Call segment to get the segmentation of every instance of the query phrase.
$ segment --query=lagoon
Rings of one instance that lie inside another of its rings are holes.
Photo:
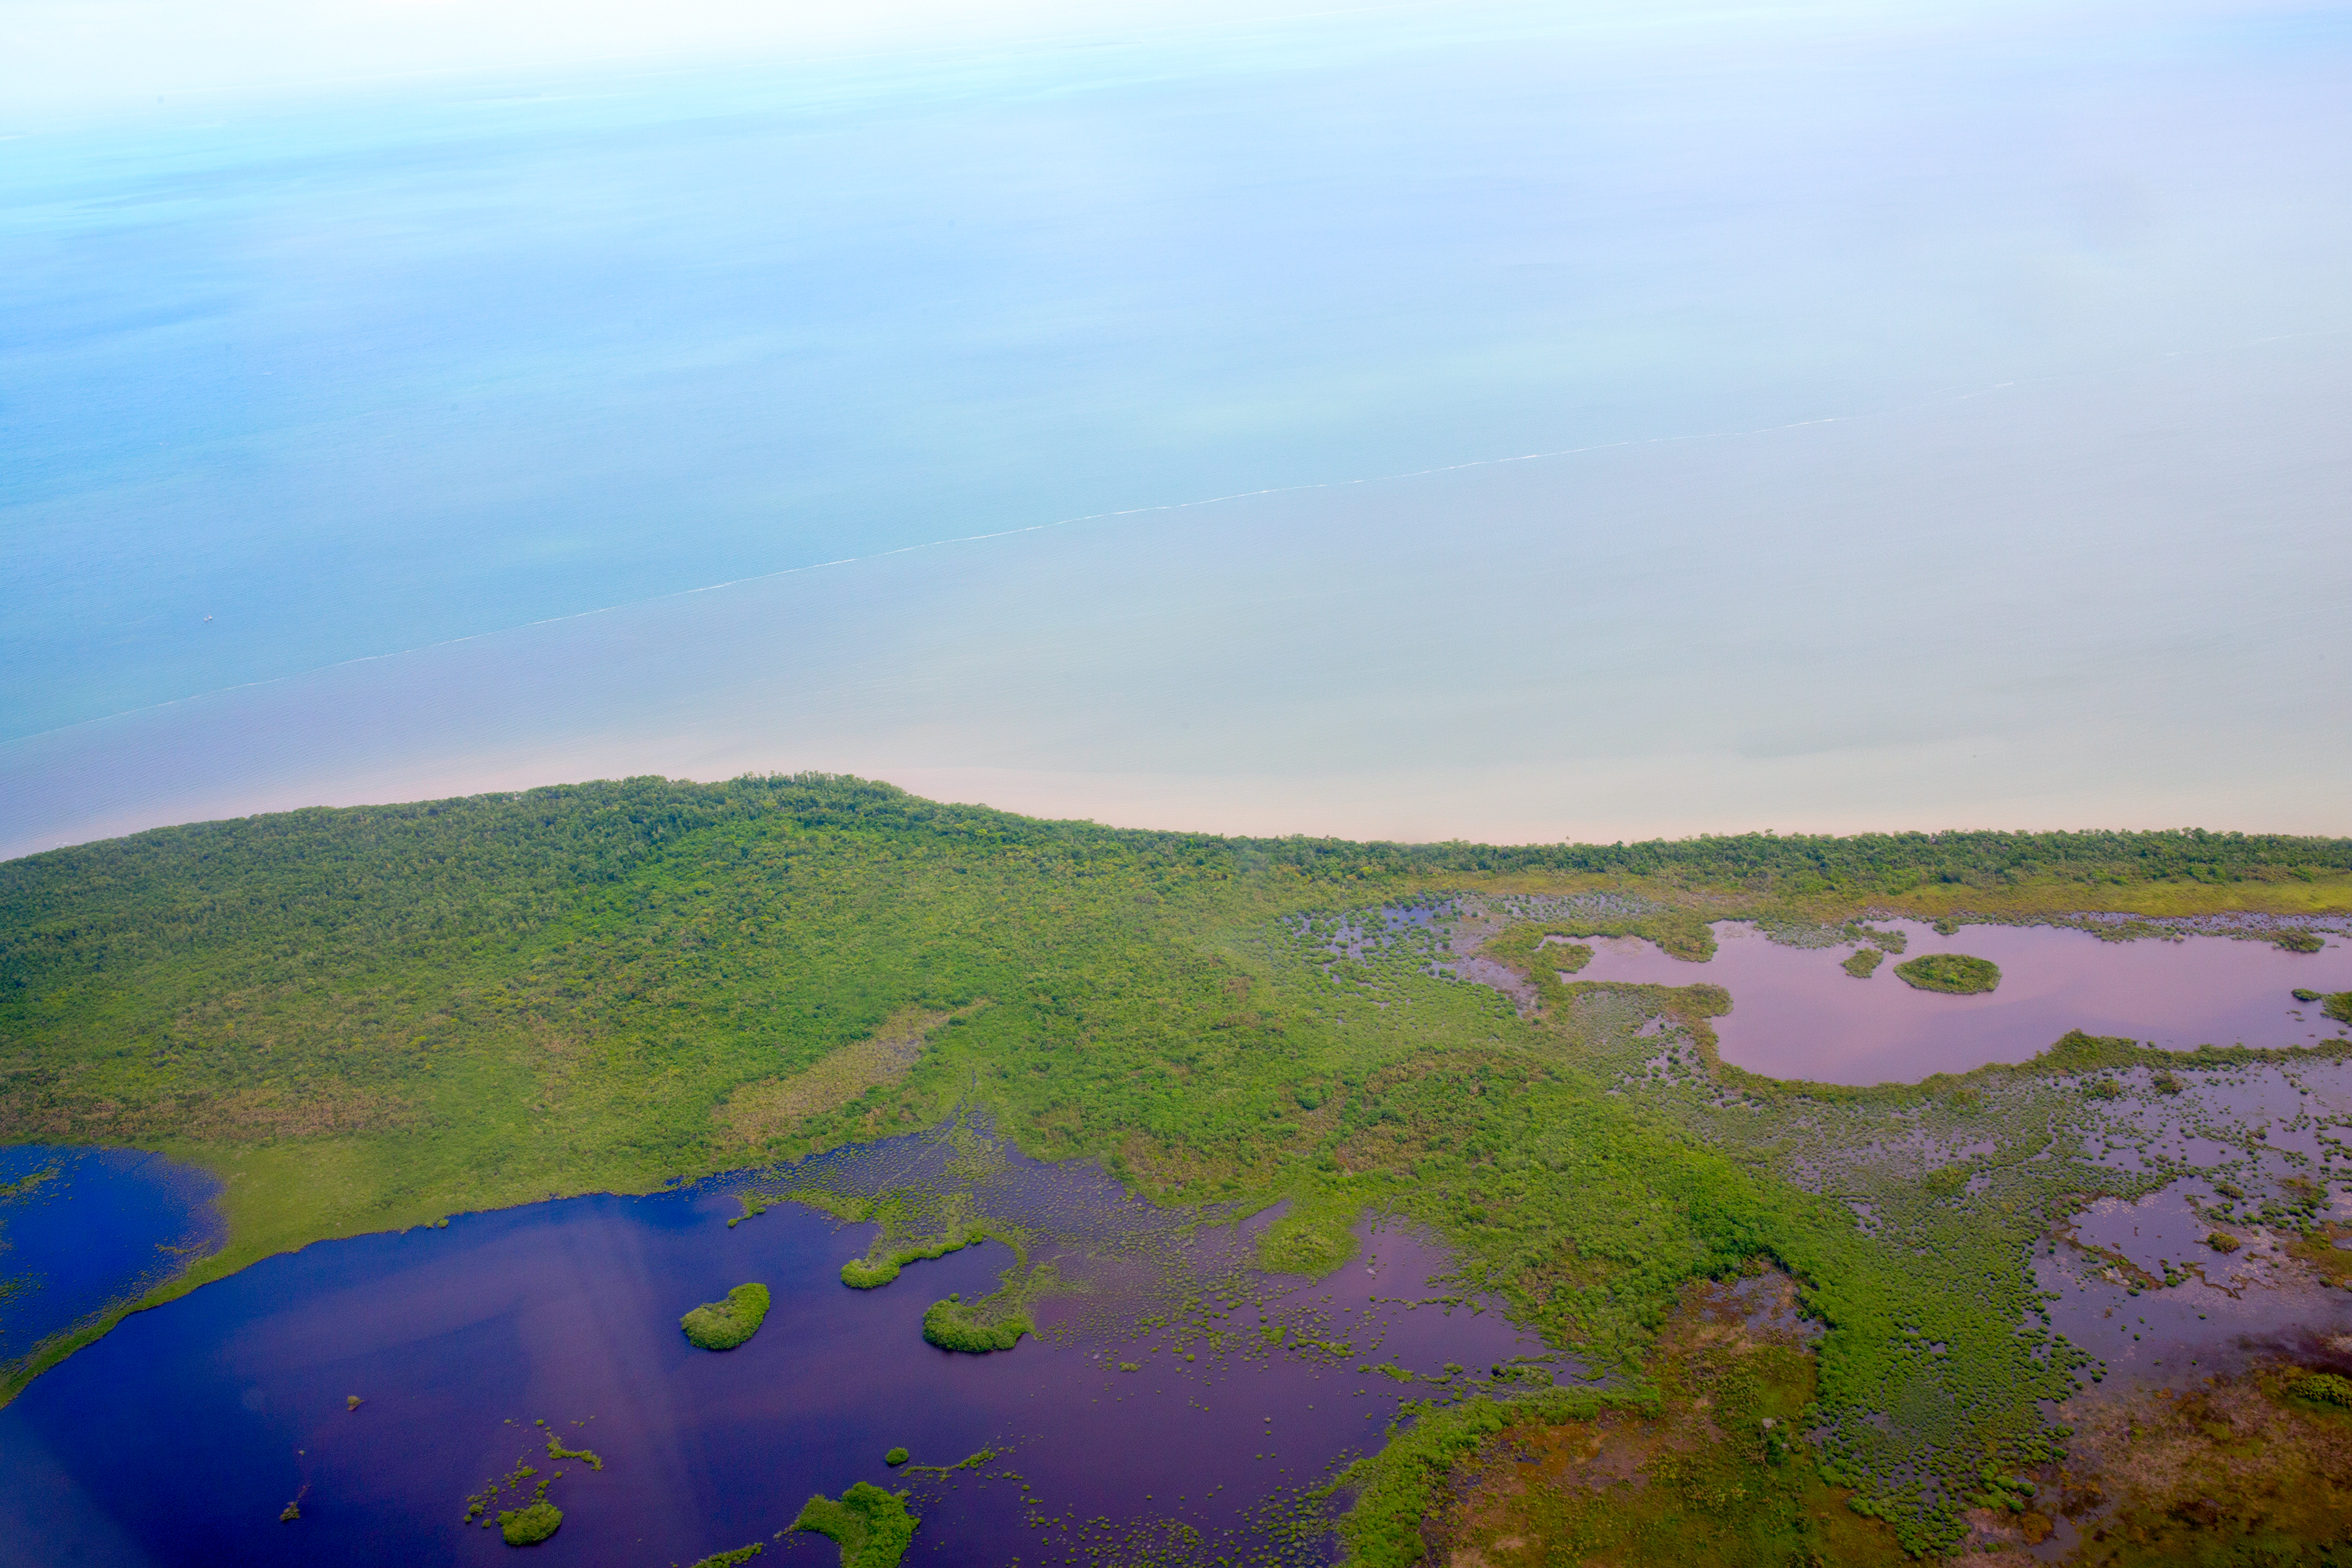
[[[215,1205],[221,1184],[205,1173],[151,1153],[133,1150],[26,1144],[0,1148],[0,1365],[18,1360],[43,1341],[74,1327],[123,1300],[133,1298],[221,1245],[226,1232]]]
[[[1066,1247],[1053,1261],[1085,1289],[1037,1303],[1038,1335],[1010,1353],[959,1356],[922,1342],[922,1310],[945,1294],[988,1292],[1013,1255],[994,1241],[910,1267],[889,1287],[853,1291],[838,1277],[872,1233],[787,1203],[740,1222],[741,1175],[643,1197],[590,1196],[451,1219],[448,1226],[326,1243],[270,1259],[126,1323],[40,1379],[0,1415],[0,1467],[12,1476],[0,1560],[11,1563],[448,1563],[505,1560],[497,1531],[460,1524],[467,1496],[524,1458],[547,1475],[565,1523],[538,1552],[550,1563],[683,1563],[761,1540],[772,1558],[830,1564],[832,1543],[784,1531],[806,1498],[858,1482],[909,1489],[922,1521],[908,1562],[1013,1561],[1146,1537],[1275,1549],[1282,1502],[1380,1441],[1402,1398],[1444,1391],[1357,1369],[1356,1360],[1267,1348],[1262,1321],[1346,1341],[1370,1361],[1442,1378],[1448,1361],[1475,1370],[1546,1351],[1497,1313],[1441,1300],[1444,1255],[1409,1234],[1363,1227],[1357,1258],[1320,1283],[1234,1273],[1254,1226],[1213,1227],[1188,1245],[1170,1237],[1168,1213],[1127,1201],[1108,1177],[1012,1158],[1000,1182],[1062,1227],[1141,1226],[1189,1259],[1190,1278],[1250,1283],[1204,1300],[1241,1337],[1185,1362],[1177,1323],[1139,1331],[1135,1319],[1165,1298],[1166,1271]],[[768,1283],[775,1302],[758,1336],[723,1355],[695,1350],[678,1331],[679,1313],[748,1279]],[[542,1418],[569,1448],[596,1452],[604,1468],[546,1458]],[[920,1153],[919,1137],[842,1153],[835,1163]],[[1284,1560],[1324,1561],[1319,1535],[1283,1547]],[[997,1457],[968,1470],[929,1471],[986,1449]],[[898,1445],[914,1456],[904,1470],[883,1463]]]
[[[1903,1081],[2032,1058],[2070,1030],[2142,1040],[2163,1047],[2306,1046],[2346,1037],[2347,1028],[2293,998],[2294,989],[2352,990],[2352,944],[2334,934],[2317,953],[2289,952],[2268,942],[2205,935],[2117,942],[2067,927],[1970,924],[1948,935],[1919,921],[1876,921],[1906,938],[1902,959],[1935,952],[1964,952],[1993,961],[2002,972],[1997,990],[1976,995],[1944,994],[1913,989],[1893,974],[1894,958],[1864,981],[1841,968],[1852,946],[1802,948],[1774,942],[1746,922],[1717,922],[1716,955],[1702,964],[1673,959],[1642,938],[1592,938],[1593,958],[1573,980],[1682,985],[1708,981],[1731,991],[1732,1011],[1713,1022],[1723,1060],[1764,1076],[1857,1085]]]

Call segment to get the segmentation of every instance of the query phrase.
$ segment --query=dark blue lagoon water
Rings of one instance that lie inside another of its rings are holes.
[[[1368,1362],[1442,1376],[1449,1361],[1478,1371],[1543,1348],[1496,1313],[1428,1299],[1444,1258],[1408,1235],[1366,1230],[1357,1259],[1314,1285],[1215,1271],[1224,1288],[1199,1298],[1194,1323],[1233,1331],[1221,1352],[1174,1327],[1136,1328],[1156,1289],[1138,1263],[1064,1254],[1058,1265],[1087,1289],[1042,1301],[1039,1336],[1007,1354],[960,1356],[926,1344],[919,1319],[935,1299],[991,1291],[1013,1255],[997,1242],[909,1267],[894,1284],[864,1293],[841,1286],[837,1271],[873,1235],[787,1203],[731,1228],[733,1183],[642,1197],[593,1196],[454,1219],[447,1226],[324,1244],[272,1259],[131,1321],[32,1385],[0,1419],[0,1560],[9,1563],[454,1563],[505,1561],[498,1532],[461,1524],[467,1495],[524,1461],[564,1474],[550,1489],[566,1519],[535,1562],[622,1564],[682,1563],[760,1540],[776,1555],[830,1564],[832,1542],[782,1531],[808,1497],[865,1480],[910,1488],[922,1519],[910,1562],[1059,1563],[1135,1540],[1312,1562],[1328,1554],[1322,1536],[1284,1547],[1265,1531],[1267,1503],[1328,1474],[1343,1457],[1376,1444],[1401,1398],[1433,1392],[1326,1357],[1268,1349],[1262,1322],[1347,1341]],[[694,1350],[677,1326],[682,1311],[755,1279],[774,1290],[772,1313],[750,1344],[721,1355]],[[1013,1163],[1014,1176],[1051,1176],[1101,1214],[1119,1205],[1115,1184]],[[882,1456],[903,1444],[921,1467],[998,1448],[994,1460],[954,1472],[888,1471]],[[1209,1266],[1248,1240],[1231,1227],[1190,1244]],[[540,1420],[604,1466],[547,1458]]]
[[[194,1258],[217,1248],[224,1236],[214,1203],[220,1184],[202,1173],[152,1154],[129,1150],[19,1145],[0,1149],[0,1363],[15,1361],[48,1338],[177,1272]]]

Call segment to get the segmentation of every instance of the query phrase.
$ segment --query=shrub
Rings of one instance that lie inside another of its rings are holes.
[[[2239,1249],[2241,1243],[2235,1237],[2218,1229],[2210,1233],[2206,1240],[2208,1246],[2217,1253],[2229,1254]]]
[[[1843,966],[1845,972],[1853,977],[1865,979],[1870,978],[1885,956],[1884,952],[1874,947],[1864,947],[1858,949],[1843,962]]]
[[[906,1464],[910,1457],[909,1450],[903,1447],[895,1447],[887,1451],[884,1459],[887,1467],[896,1468]]]
[[[502,1536],[508,1545],[520,1547],[541,1542],[555,1534],[562,1522],[562,1513],[552,1504],[541,1499],[519,1510],[502,1511],[498,1516]]]
[[[1999,967],[1990,961],[1964,954],[1942,953],[1923,955],[1896,965],[1894,972],[1914,988],[1949,994],[1970,994],[1990,992],[1996,988],[2001,976]]]
[[[904,1493],[894,1493],[864,1481],[853,1484],[837,1501],[819,1495],[810,1498],[795,1520],[793,1529],[812,1531],[830,1537],[839,1545],[843,1568],[894,1568],[902,1559],[920,1521],[906,1509]]]
[[[2340,1374],[2326,1373],[2309,1373],[2289,1384],[2287,1392],[2296,1398],[2352,1413],[2352,1381]]]
[[[754,1542],[732,1551],[716,1553],[698,1561],[691,1568],[733,1568],[761,1553],[762,1543]]]
[[[748,1342],[757,1331],[770,1309],[771,1296],[767,1286],[755,1282],[736,1286],[722,1301],[703,1304],[686,1314],[679,1321],[688,1340],[698,1347],[713,1351],[731,1350]]]
[[[1028,1318],[1018,1313],[985,1322],[975,1316],[972,1310],[952,1298],[934,1303],[926,1312],[923,1321],[923,1335],[927,1342],[940,1348],[969,1353],[984,1353],[1013,1349],[1022,1337],[1035,1331]]]

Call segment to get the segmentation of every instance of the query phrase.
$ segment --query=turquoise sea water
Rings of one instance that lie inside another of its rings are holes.
[[[1948,821],[2329,826],[2347,741],[2297,720],[2347,695],[2329,628],[2352,581],[2343,258],[2352,225],[2352,32],[2340,7],[2107,12],[1955,7],[1892,17],[1796,11],[1670,23],[1496,11],[1327,19],[1246,34],[646,73],[449,80],[268,103],[227,100],[0,141],[0,853],[189,816],[615,773],[835,766],[996,804],[1174,825],[1495,835]]]

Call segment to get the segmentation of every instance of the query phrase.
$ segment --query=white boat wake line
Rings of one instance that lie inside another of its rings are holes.
[[[2004,381],[1970,391],[1863,414],[1832,415],[1754,428],[1632,438],[1540,452],[1489,458],[1395,473],[1270,487],[1179,501],[1109,510],[983,532],[926,541],[854,556],[802,564],[488,629],[419,645],[348,658],[94,717],[0,742],[1,751],[113,721],[306,678],[330,670],[388,660],[540,627],[583,620],[657,603],[719,592],[785,577],[872,563],[907,554],[1215,506],[1268,496],[1373,486],[1449,473],[1572,458],[1598,452],[1768,436],[1830,425],[1856,423],[1958,405],[2027,386],[2134,374],[2140,366],[2126,365],[2097,372],[2041,377],[2032,382]],[[2338,331],[2267,335],[2211,350],[2167,352],[2162,359],[2207,357],[2273,342],[2352,335]]]

